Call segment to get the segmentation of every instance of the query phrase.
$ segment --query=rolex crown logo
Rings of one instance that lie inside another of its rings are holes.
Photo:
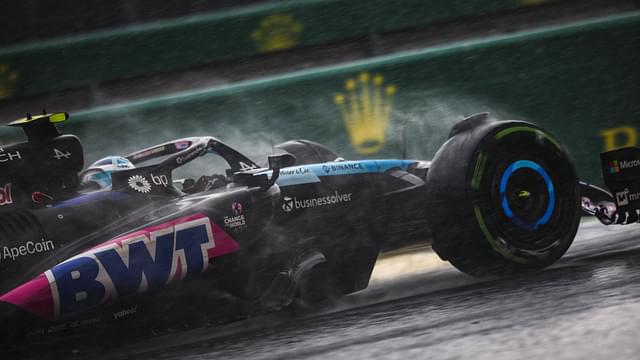
[[[13,93],[17,79],[18,79],[18,75],[17,71],[11,69],[8,65],[0,63],[0,100],[10,97]]]
[[[260,52],[267,52],[290,49],[296,46],[301,32],[303,28],[302,24],[294,19],[291,15],[279,14],[273,14],[260,20],[258,28],[251,35]]]
[[[392,101],[397,89],[394,85],[384,85],[384,77],[380,74],[375,74],[372,79],[368,72],[361,72],[357,79],[348,79],[345,83],[345,93],[336,93],[334,100],[339,109],[346,128],[349,134],[352,145],[358,153],[365,155],[373,154],[379,152],[384,145],[392,107]]]

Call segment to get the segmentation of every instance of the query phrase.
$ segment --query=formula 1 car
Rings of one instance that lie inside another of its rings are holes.
[[[574,166],[565,148],[550,134],[534,124],[521,121],[494,121],[485,113],[468,117],[453,127],[450,136],[432,160],[376,160],[346,161],[326,147],[312,141],[296,140],[277,145],[263,167],[212,136],[185,138],[147,148],[125,156],[136,166],[111,173],[112,186],[99,190],[83,179],[95,169],[83,171],[83,146],[74,135],[62,135],[54,125],[69,118],[66,113],[34,115],[9,124],[23,128],[29,141],[0,148],[0,330],[6,342],[128,321],[146,329],[156,322],[173,323],[203,320],[230,309],[217,306],[213,298],[225,294],[241,303],[243,309],[309,306],[366,288],[379,251],[410,240],[431,242],[434,251],[459,269],[473,275],[507,274],[538,270],[557,261],[571,245],[583,211],[608,224],[638,222],[640,210],[640,149],[628,148],[602,154],[603,173],[614,194],[578,180]],[[190,167],[193,178],[180,179],[175,174]]]

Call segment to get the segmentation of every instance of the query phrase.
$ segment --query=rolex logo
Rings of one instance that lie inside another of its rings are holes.
[[[291,15],[279,14],[273,14],[262,19],[257,28],[251,35],[260,52],[268,52],[280,50],[285,50],[296,46],[303,28],[302,24],[294,19]]]
[[[0,100],[10,97],[13,93],[16,81],[17,81],[18,75],[17,71],[12,70],[8,65],[0,63]]]
[[[345,83],[345,93],[336,93],[334,100],[340,110],[343,121],[349,134],[352,145],[358,153],[365,155],[377,153],[384,145],[392,107],[392,100],[397,90],[394,85],[384,85],[384,77],[380,74],[375,74],[372,79],[368,72],[361,72],[357,79],[348,79]]]

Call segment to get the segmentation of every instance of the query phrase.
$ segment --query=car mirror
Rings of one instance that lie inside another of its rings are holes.
[[[268,156],[269,169],[289,167],[295,165],[296,161],[296,157],[294,155],[287,153],[283,153],[285,154],[273,155]]]
[[[272,184],[268,175],[264,173],[258,174],[254,172],[238,172],[233,175],[233,180],[235,183],[252,187],[269,188]]]

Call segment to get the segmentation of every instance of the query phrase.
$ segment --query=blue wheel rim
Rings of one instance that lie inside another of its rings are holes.
[[[500,183],[500,197],[503,210],[506,216],[514,223],[520,227],[529,230],[535,230],[549,221],[553,213],[555,206],[555,191],[553,183],[549,175],[544,168],[534,161],[526,160],[520,160],[509,165],[502,175]],[[540,218],[532,223],[526,222],[514,214],[509,204],[507,197],[506,190],[508,182],[514,172],[524,168],[531,169],[541,176],[545,182],[549,198],[548,204],[544,213]]]

